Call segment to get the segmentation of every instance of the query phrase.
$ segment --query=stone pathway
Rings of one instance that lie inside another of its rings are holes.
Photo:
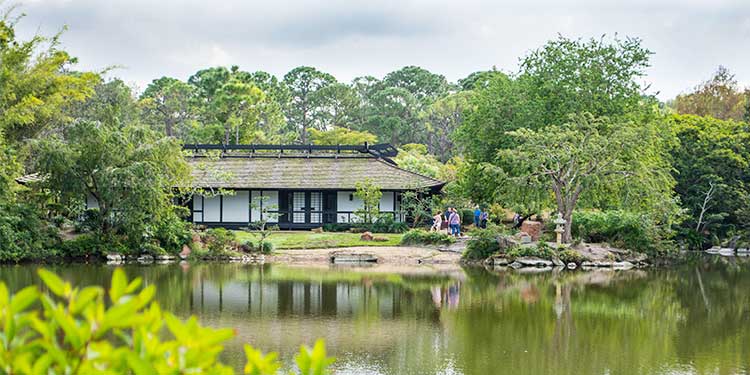
[[[453,244],[449,245],[442,245],[437,247],[437,250],[443,252],[450,252],[454,253],[463,254],[464,250],[466,249],[467,243],[470,238],[469,236],[464,236],[466,237],[457,238]]]

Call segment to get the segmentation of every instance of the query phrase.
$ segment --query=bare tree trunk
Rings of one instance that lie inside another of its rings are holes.
[[[713,182],[709,182],[709,188],[706,193],[704,200],[702,204],[700,214],[696,226],[695,230],[699,233],[703,224],[703,218],[705,214],[708,210],[710,208],[709,203],[712,198],[714,190],[714,186]]]

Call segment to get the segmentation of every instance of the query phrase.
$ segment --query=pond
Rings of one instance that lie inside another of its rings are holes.
[[[241,344],[248,342],[265,351],[278,351],[288,364],[301,343],[312,344],[316,338],[325,338],[330,354],[336,356],[335,374],[746,374],[750,369],[750,267],[725,258],[714,258],[699,264],[672,269],[641,271],[553,272],[531,274],[470,268],[437,271],[426,267],[399,272],[378,267],[359,269],[322,266],[310,268],[279,265],[197,264],[124,267],[130,277],[142,276],[147,284],[157,284],[159,304],[183,317],[195,314],[207,325],[236,328],[237,338],[227,346],[222,359],[240,369],[244,362]],[[113,268],[105,265],[69,265],[50,268],[80,285],[98,284],[107,286]],[[1,278],[14,290],[38,281],[32,265],[0,267]]]

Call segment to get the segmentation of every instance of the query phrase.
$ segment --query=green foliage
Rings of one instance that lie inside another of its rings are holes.
[[[454,134],[464,121],[464,114],[470,105],[470,100],[474,93],[465,91],[449,95],[437,100],[422,111],[420,115],[420,119],[425,122],[426,139],[425,141],[431,154],[436,156],[439,161],[446,162],[453,157],[459,155],[460,149],[455,143],[453,139]]]
[[[223,255],[234,250],[237,246],[237,238],[235,232],[222,228],[211,228],[202,233],[201,234],[202,241],[206,244],[206,247],[210,255]]]
[[[461,224],[465,226],[473,224],[474,220],[474,213],[472,209],[461,209],[460,212],[461,220]]]
[[[308,130],[313,128],[322,129],[329,124],[322,123],[320,115],[321,111],[316,110],[323,98],[320,94],[321,89],[336,82],[335,78],[329,74],[319,71],[312,67],[302,66],[294,69],[287,73],[284,77],[284,83],[288,87],[290,94],[290,98],[286,113],[289,122],[296,129],[300,136],[300,139],[303,144],[308,144]]]
[[[501,234],[494,230],[488,230],[478,230],[471,233],[471,237],[467,242],[467,246],[465,251],[462,256],[464,259],[473,260],[483,260],[501,251],[500,244],[499,246],[498,238]]]
[[[671,144],[662,131],[661,123],[614,123],[606,118],[596,118],[589,114],[571,116],[570,121],[562,126],[550,126],[538,131],[520,129],[508,134],[519,141],[518,147],[497,151],[508,177],[502,188],[509,203],[529,192],[546,193],[547,197],[554,197],[554,202],[548,198],[548,207],[554,205],[557,211],[570,223],[573,210],[578,206],[580,198],[584,205],[599,207],[623,207],[643,211],[665,222],[671,222],[677,210],[672,191],[674,181],[671,175],[666,146]],[[564,242],[571,242],[570,230],[563,234]]]
[[[176,210],[173,200],[178,194],[174,188],[188,186],[190,176],[188,166],[182,156],[181,145],[172,139],[163,139],[152,130],[139,126],[123,126],[85,121],[74,124],[66,130],[64,138],[53,136],[38,141],[35,146],[37,170],[47,177],[44,182],[46,189],[71,213],[75,214],[87,196],[93,196],[98,203],[99,215],[95,232],[107,236],[111,234],[124,235],[135,249],[148,239],[159,223],[173,219]]]
[[[372,224],[378,218],[380,213],[379,209],[379,205],[382,194],[381,189],[368,178],[363,181],[355,183],[356,189],[354,196],[360,199],[363,203],[362,208],[356,210],[355,215],[361,219],[366,224]]]
[[[296,363],[300,371],[300,375],[324,375],[328,374],[327,368],[334,362],[334,359],[327,356],[323,340],[318,340],[312,348],[302,346],[299,353],[295,357]]]
[[[168,215],[157,224],[154,232],[153,239],[157,241],[160,247],[164,249],[167,253],[176,254],[180,252],[183,246],[183,245],[190,244],[193,224],[183,219],[176,214]]]
[[[97,257],[103,256],[108,251],[112,251],[118,247],[113,244],[109,244],[102,240],[98,235],[90,233],[86,233],[69,240],[62,242],[61,247],[60,256],[67,258],[76,258]]]
[[[614,247],[633,250],[640,252],[652,253],[660,248],[665,234],[659,232],[659,227],[646,215],[623,211],[576,211],[573,216],[572,232],[574,236],[590,243],[607,243]]]
[[[552,258],[557,255],[554,250],[548,245],[544,242],[540,242],[535,246],[529,246],[517,247],[512,249],[507,252],[507,257],[511,259],[522,257],[535,257],[548,260]]]
[[[740,122],[719,120],[709,117],[701,117],[690,115],[675,115],[670,118],[672,129],[679,140],[679,146],[672,148],[673,174],[677,182],[675,190],[688,215],[681,227],[679,239],[693,249],[700,249],[713,242],[711,237],[726,238],[739,234],[750,238],[750,215],[750,174],[746,172],[750,167],[750,126]]]
[[[11,295],[4,283],[0,281],[0,320],[4,322],[0,331],[4,342],[0,347],[0,370],[4,373],[58,373],[63,374],[123,373],[146,374],[187,373],[234,374],[233,368],[218,361],[224,344],[234,336],[233,330],[208,328],[200,325],[195,317],[182,321],[170,313],[163,311],[153,299],[157,291],[153,285],[143,288],[141,279],[128,280],[123,270],[118,268],[114,271],[108,294],[99,286],[76,288],[53,273],[42,269],[37,272],[50,294],[41,293],[38,286],[31,286]],[[295,358],[302,375],[325,375],[333,359],[327,357],[323,343],[319,340],[312,349],[303,346]],[[275,353],[264,355],[247,344],[245,374],[274,375],[281,366]]]
[[[0,200],[0,262],[16,262],[28,260],[43,260],[55,255],[55,249],[59,241],[56,228],[46,223],[39,213],[36,207],[25,203],[6,203]]]
[[[341,127],[335,127],[329,130],[320,130],[312,128],[309,132],[311,142],[316,145],[352,145],[368,143],[373,144],[377,143],[377,136],[365,131],[356,131]]]
[[[423,189],[414,189],[416,190],[405,191],[401,193],[401,210],[405,215],[407,219],[411,221],[410,226],[414,228],[428,220],[433,216],[434,196],[429,194]]]
[[[404,233],[409,229],[407,224],[403,222],[396,221],[391,213],[380,214],[378,218],[366,229],[374,233]]]
[[[573,249],[565,249],[558,252],[558,257],[562,262],[566,264],[571,263],[579,264],[588,259],[581,254],[581,253]]]
[[[404,234],[401,240],[401,245],[448,245],[455,242],[455,238],[447,234],[440,232],[429,232],[422,229],[412,229]]]
[[[59,47],[60,34],[49,37],[36,35],[27,40],[18,39],[16,33],[17,22],[23,19],[16,16],[12,8],[0,14],[0,85],[0,132],[11,146],[17,144],[55,126],[69,122],[71,118],[64,111],[70,105],[83,100],[93,94],[93,86],[100,80],[96,74],[88,72],[73,73],[71,67],[77,60]]]

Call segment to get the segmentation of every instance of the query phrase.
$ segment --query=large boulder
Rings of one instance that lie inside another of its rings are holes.
[[[553,266],[553,262],[549,260],[542,259],[537,257],[519,257],[514,261],[526,267],[549,267]]]
[[[522,224],[520,230],[528,234],[532,241],[538,241],[542,235],[543,226],[541,222],[529,220],[525,220]]]
[[[500,236],[497,241],[501,252],[505,252],[505,250],[509,249],[514,248],[520,245],[519,241],[518,241],[512,237],[508,236]]]
[[[360,237],[361,240],[366,241],[372,241],[374,237],[373,236],[371,232],[367,231],[363,233],[362,233]]]
[[[191,248],[187,245],[183,245],[181,252],[179,253],[179,257],[184,260],[185,259],[187,259],[191,253]]]

